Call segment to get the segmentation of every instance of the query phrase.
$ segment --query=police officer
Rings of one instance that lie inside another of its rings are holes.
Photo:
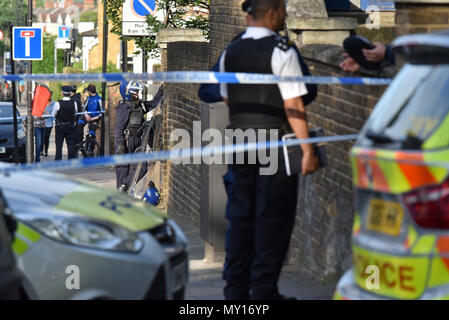
[[[264,166],[258,161],[254,164],[232,164],[232,171],[234,178],[232,183],[228,217],[229,223],[229,242],[226,249],[226,263],[224,269],[224,277],[226,284],[224,291],[225,298],[235,300],[255,299],[268,300],[285,298],[279,293],[277,285],[283,262],[286,256],[295,219],[298,185],[298,175],[287,176],[282,151],[278,155],[278,169],[273,175],[260,175],[260,169]],[[286,16],[286,8],[284,0],[251,0],[251,12],[253,20],[250,26],[242,36],[231,43],[220,58],[220,72],[240,72],[273,74],[283,76],[302,76],[301,58],[295,46],[277,33],[283,29]],[[309,138],[305,109],[303,99],[308,93],[307,87],[302,83],[281,83],[277,85],[244,85],[222,84],[219,91],[229,107],[230,119],[230,129],[278,130],[282,135],[291,130],[300,138]],[[318,164],[311,145],[302,144],[303,156],[301,160],[303,174],[313,173],[317,168]]]
[[[141,147],[142,139],[142,126],[145,120],[144,115],[150,111],[157,107],[163,96],[163,86],[160,87],[154,99],[148,102],[143,102],[139,99],[143,92],[143,86],[140,82],[134,81],[122,83],[120,87],[120,92],[123,99],[117,108],[116,113],[115,138],[115,146],[116,154],[133,153]],[[132,165],[116,166],[117,188],[125,192],[127,191],[137,165]],[[146,174],[147,166],[145,162],[140,171],[138,181]]]
[[[77,136],[78,144],[82,143],[84,134],[84,128],[87,123],[97,121],[100,119],[102,110],[103,110],[102,105],[102,101],[101,97],[97,93],[96,88],[94,84],[89,84],[86,89],[89,95],[83,111],[86,113],[78,118],[80,119],[77,122]]]
[[[77,102],[71,99],[72,88],[69,86],[62,86],[62,100],[56,103],[51,116],[55,116],[56,122],[55,128],[56,152],[55,160],[62,160],[62,150],[65,138],[68,150],[68,159],[77,158],[76,137],[75,119],[78,108]]]

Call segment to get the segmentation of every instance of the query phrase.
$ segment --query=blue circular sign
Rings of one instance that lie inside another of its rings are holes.
[[[142,16],[146,16],[154,13],[156,6],[156,1],[154,0],[133,0],[132,3],[132,7],[134,12],[138,15]]]

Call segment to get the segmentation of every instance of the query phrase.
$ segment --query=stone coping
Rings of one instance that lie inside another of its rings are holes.
[[[300,19],[291,17],[287,19],[287,23],[288,29],[297,30],[353,30],[357,28],[358,22],[356,18],[350,17],[342,17],[320,18],[314,18]]]
[[[339,65],[344,59],[342,55],[344,51],[342,47],[333,45],[311,44],[313,45],[306,45],[299,48],[302,56],[307,59],[319,62],[333,66],[339,69]],[[390,65],[381,69],[380,71],[376,71],[362,70],[354,74],[356,76],[383,77],[386,78],[393,78],[397,72],[395,67]],[[347,76],[350,76],[349,72]]]

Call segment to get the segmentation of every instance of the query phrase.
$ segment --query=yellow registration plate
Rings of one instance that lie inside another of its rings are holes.
[[[367,229],[378,232],[386,234],[393,236],[399,236],[400,230],[403,220],[404,212],[400,204],[396,202],[387,201],[379,199],[372,199],[370,203],[367,220]]]

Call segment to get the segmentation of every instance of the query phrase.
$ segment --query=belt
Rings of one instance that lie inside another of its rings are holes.
[[[74,125],[74,123],[72,122],[56,122],[56,126],[63,126],[70,125]]]

